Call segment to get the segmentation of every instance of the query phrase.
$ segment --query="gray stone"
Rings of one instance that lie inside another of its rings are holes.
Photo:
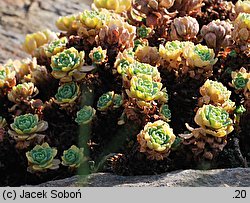
[[[53,31],[58,31],[55,25],[55,23],[59,16],[72,14],[80,12],[89,7],[91,0],[72,0],[68,1],[62,0],[14,0],[1,0],[0,3],[0,63],[4,63],[8,59],[18,59],[27,58],[28,56],[22,49],[21,45],[24,40],[26,35],[31,33],[46,29],[50,29]]]
[[[100,173],[92,174],[88,176],[76,176],[69,178],[61,180],[52,181],[38,185],[42,187],[71,187],[75,186],[79,187],[83,186],[94,187],[158,187],[162,186],[167,187],[226,187],[250,187],[250,168],[233,168],[231,169],[202,170],[184,170],[171,172],[158,175],[144,176],[120,176],[112,174],[106,173]]]

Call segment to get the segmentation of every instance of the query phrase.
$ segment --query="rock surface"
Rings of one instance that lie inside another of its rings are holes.
[[[62,15],[67,15],[81,11],[89,5],[90,5],[91,0],[39,0],[0,0],[0,63],[4,63],[8,58],[19,59],[29,57],[22,51],[21,44],[24,40],[26,34],[34,32],[48,28],[52,30],[56,31],[55,22],[58,17]],[[150,176],[140,176],[128,177],[120,176],[104,173],[100,173],[91,175],[83,180],[80,176],[76,176],[62,180],[53,181],[38,185],[41,186],[59,186],[63,187],[68,186],[136,186],[140,187],[143,186],[246,186],[250,187],[250,168],[246,169],[239,168],[235,169],[226,169],[205,171],[191,170],[178,171],[165,174]]]
[[[8,58],[16,59],[20,59],[28,57],[26,53],[22,51],[21,44],[23,42],[26,35],[27,34],[39,31],[47,28],[55,31],[59,31],[56,29],[55,22],[59,16],[68,15],[82,11],[85,8],[90,4],[91,0],[69,0],[71,1],[63,0],[1,0],[0,3],[0,63],[4,63]]]
[[[196,187],[200,186],[207,187],[250,187],[250,168],[235,168],[233,169],[220,169],[203,171],[199,170],[189,170],[177,171],[163,174],[159,175],[145,176],[119,176],[111,174],[105,173],[101,173],[93,174],[87,177],[76,176],[69,178],[61,180],[48,182],[37,186],[48,187],[85,186],[94,187],[146,187],[157,187],[161,186],[168,187]]]

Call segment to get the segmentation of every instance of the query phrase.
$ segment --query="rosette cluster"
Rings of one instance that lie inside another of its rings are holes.
[[[83,163],[84,159],[84,152],[83,154],[84,149],[83,148],[79,148],[74,145],[71,146],[71,147],[63,152],[63,156],[61,157],[62,161],[62,165],[69,167],[71,169],[75,169],[79,168],[82,163]]]
[[[122,95],[118,94],[115,94],[114,91],[110,91],[106,93],[105,93],[99,97],[97,104],[97,109],[104,112],[109,110],[110,109],[116,109],[122,106],[123,102],[123,100]]]
[[[213,65],[217,62],[217,58],[215,58],[214,50],[200,44],[194,45],[192,42],[186,41],[181,42],[176,40],[176,41],[167,42],[164,46],[160,45],[159,49],[160,61],[162,68],[165,69],[165,68],[169,71],[174,71],[177,76],[181,76],[189,74],[190,77],[198,79],[202,77],[209,77],[212,73],[213,69]]]
[[[40,133],[45,131],[48,127],[48,123],[45,121],[39,119],[38,115],[30,114],[24,114],[26,115],[21,115],[14,118],[14,122],[10,125],[11,129],[8,130],[8,134],[17,142],[17,148],[25,148],[32,144],[36,142],[42,142],[45,136],[44,134],[40,134]]]
[[[217,53],[220,49],[221,48],[225,48],[230,46],[231,44],[232,46],[233,41],[231,36],[233,27],[232,27],[231,23],[226,21],[215,20],[206,25],[204,25],[201,30],[201,34],[206,43],[209,48],[213,48]]]
[[[250,41],[250,13],[240,13],[233,23],[234,24],[234,28],[232,33],[232,37],[236,44],[236,45],[240,46],[241,49],[245,51],[245,50],[249,51]]]
[[[152,123],[150,122],[146,124],[143,130],[137,135],[137,139],[140,145],[140,152],[141,152],[145,153],[148,159],[152,159],[161,160],[165,158],[169,155],[171,147],[175,140],[175,136],[172,128],[170,128],[169,124],[161,120],[159,120]]]
[[[80,87],[75,82],[71,82],[69,83],[65,83],[63,84],[59,87],[57,92],[55,96],[55,103],[57,103],[62,108],[73,107],[75,105],[76,101],[78,98],[80,94]]]
[[[52,73],[51,73],[56,79],[60,79],[61,82],[70,82],[74,79],[76,81],[78,81],[84,78],[86,74],[83,72],[83,68],[85,52],[84,51],[78,52],[79,51],[72,47],[56,54],[51,57],[51,63]]]
[[[232,71],[231,75],[232,79],[232,81],[230,85],[234,88],[236,93],[238,94],[242,92],[245,98],[244,104],[245,108],[249,111],[250,107],[250,72],[248,71],[243,67],[240,70],[236,71]]]
[[[131,6],[131,1],[133,0],[94,0],[94,5],[98,8],[104,8],[106,9],[115,11],[117,13],[121,13],[125,12],[129,10]]]
[[[57,149],[55,148],[51,148],[48,143],[46,143],[46,142],[41,145],[37,145],[31,150],[25,153],[28,161],[28,171],[32,173],[42,172],[46,172],[48,169],[53,170],[58,169],[59,167],[60,162],[57,158],[56,160],[55,157],[57,154]]]
[[[211,80],[208,79],[200,89],[200,94],[203,96],[199,99],[200,101],[198,102],[202,103],[199,105],[206,104],[212,104],[216,106],[220,106],[229,112],[233,112],[236,107],[235,108],[235,103],[230,100],[231,92],[220,82],[215,81]]]

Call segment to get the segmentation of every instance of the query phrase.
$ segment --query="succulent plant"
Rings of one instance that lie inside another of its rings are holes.
[[[78,85],[76,83],[72,82],[70,83],[66,83],[62,85],[59,87],[57,92],[55,96],[55,102],[60,105],[65,105],[74,103],[75,101],[78,97],[80,93],[80,89]]]
[[[195,39],[199,31],[199,25],[196,19],[189,16],[185,17],[183,17],[175,18],[170,25],[169,34],[171,40],[190,40]]]
[[[34,114],[24,114],[26,115],[21,115],[14,118],[14,122],[10,125],[11,129],[8,130],[8,134],[14,139],[16,140],[17,144],[17,148],[25,148],[29,145],[32,140],[35,140],[39,142],[42,141],[45,136],[46,135],[40,134],[40,132],[44,132],[48,128],[48,124],[46,121],[40,120],[39,119],[37,114],[33,115]]]
[[[122,52],[119,52],[116,58],[116,62],[115,60],[114,67],[118,70],[116,71],[120,74],[126,74],[127,72],[127,70],[130,65],[130,64],[134,63],[135,59],[134,58],[134,53],[131,49],[127,49]]]
[[[144,27],[146,26],[140,26],[142,27],[138,27],[137,30],[137,36],[140,38],[147,38],[148,36],[152,31],[152,29],[150,28]]]
[[[54,159],[57,154],[57,149],[55,148],[51,148],[48,143],[44,143],[41,145],[37,145],[30,151],[26,152],[26,156],[28,161],[28,171],[33,173],[40,172],[45,172],[49,169],[54,170],[59,168],[60,161],[58,159]]]
[[[91,10],[92,11],[87,10],[83,10],[85,11],[80,15],[80,21],[87,27],[93,29],[100,29],[105,23],[106,18],[110,18],[110,16],[109,15],[105,15],[105,13],[95,11]]]
[[[121,107],[123,103],[123,99],[122,95],[118,94],[114,94],[113,101],[113,108],[117,109],[117,108]]]
[[[101,64],[107,61],[107,50],[103,50],[101,46],[97,47],[98,48],[94,47],[93,50],[91,50],[89,56],[94,64]]]
[[[219,19],[211,22],[207,25],[204,25],[201,30],[201,36],[205,39],[206,43],[209,48],[212,48],[218,52],[222,46],[223,47],[225,48],[229,46],[233,43],[231,36],[232,30],[232,24],[226,21],[220,21]]]
[[[149,45],[148,40],[146,39],[138,38],[140,39],[136,39],[134,42],[134,46],[133,51],[135,52],[138,48],[145,47]]]
[[[131,6],[131,1],[133,0],[94,0],[94,3],[97,8],[104,8],[109,10],[113,10],[117,13],[120,13],[125,12],[129,10]]]
[[[167,122],[169,122],[171,118],[171,112],[168,105],[167,104],[163,104],[160,108],[159,114],[160,114],[161,119]]]
[[[6,119],[1,116],[0,117],[0,128],[5,128],[7,125]]]
[[[214,104],[222,104],[227,101],[228,101],[231,95],[231,91],[230,91],[220,82],[215,81],[207,79],[203,86],[200,89],[200,93],[203,97],[204,102],[207,104],[211,102]]]
[[[50,57],[58,53],[63,51],[66,47],[66,45],[68,41],[66,37],[63,37],[59,39],[51,42],[46,46],[45,45],[45,50],[44,50],[47,57]]]
[[[76,26],[75,28],[75,23],[77,16],[75,15],[69,15],[67,16],[63,16],[59,17],[57,21],[56,20],[56,25],[59,30],[70,32],[78,29],[77,28]]]
[[[104,111],[108,110],[108,108],[112,105],[114,96],[114,92],[112,91],[105,93],[99,97],[97,104],[97,109],[100,111]]]
[[[113,48],[113,45],[117,46],[117,53],[126,49],[127,48],[133,48],[134,46],[134,40],[136,36],[136,27],[129,24],[123,20],[119,19],[115,19],[117,20],[112,20],[110,21],[105,25],[101,28],[95,40],[97,44],[98,45],[104,47],[112,46]]]
[[[235,10],[237,14],[242,13],[250,13],[250,1],[248,0],[238,0],[235,5]]]
[[[180,58],[180,57],[183,52],[183,48],[187,45],[185,42],[181,42],[177,40],[173,41],[169,41],[164,45],[166,46],[160,45],[159,50],[159,54],[164,60],[169,61],[173,60],[178,61],[182,60]],[[191,42],[190,45],[192,44]]]
[[[190,46],[184,49],[184,57],[187,61],[188,66],[193,67],[201,67],[210,66],[214,65],[217,61],[219,59],[215,58],[215,54],[213,50],[214,49],[210,49],[206,46],[204,46],[200,44],[194,46]]]
[[[216,137],[223,137],[227,135],[233,131],[234,130],[233,123],[232,119],[229,117],[229,113],[225,111],[222,107],[218,107],[211,105],[204,105],[203,107],[199,108],[194,119],[197,124],[203,128],[204,128],[205,133],[212,135]]]
[[[177,10],[180,14],[182,16],[189,15],[200,12],[203,5],[203,0],[175,0],[174,3],[174,5],[170,8],[170,12],[171,11]]]
[[[84,125],[90,123],[95,115],[96,111],[95,109],[90,106],[85,106],[87,105],[83,106],[83,108],[82,108],[77,112],[77,116],[75,120],[79,125]]]
[[[1,116],[0,117],[0,142],[2,142],[4,138],[5,134],[6,133],[5,128],[7,125],[6,119]]]
[[[54,40],[58,39],[57,34],[53,32],[47,29],[47,30],[37,32],[32,34],[28,34],[25,39],[25,42],[23,43],[23,47],[26,52],[32,55],[33,55],[35,50],[45,44]]]
[[[157,47],[145,46],[141,46],[137,47],[137,48],[135,52],[135,58],[139,61],[143,63],[145,63],[155,66],[159,61],[159,55]]]
[[[138,99],[137,104],[140,106],[144,106],[145,102],[147,102],[160,99],[164,95],[162,91],[161,92],[162,87],[162,83],[158,82],[154,82],[151,76],[142,74],[136,76],[135,77],[134,75],[130,81],[130,90],[126,89],[126,93],[127,93],[129,97]]]
[[[234,28],[232,33],[232,37],[236,44],[244,48],[244,47],[248,47],[250,42],[250,14],[246,13],[240,13],[236,19],[233,23],[234,24]]]
[[[64,151],[63,154],[62,158],[61,156],[62,161],[62,165],[67,166],[72,169],[75,169],[79,167],[84,160],[84,156],[83,152],[84,150],[83,148],[79,148],[74,145],[72,145],[69,149]]]
[[[145,63],[141,63],[137,61],[133,61],[135,62],[131,64],[130,65],[127,70],[127,74],[132,77],[141,74],[153,76],[151,77],[156,81],[160,81],[160,74],[156,66],[152,66],[149,64]]]
[[[174,142],[175,140],[175,136],[172,129],[167,123],[161,120],[159,120],[152,123],[150,122],[147,123],[142,131],[137,135],[137,139],[140,145],[140,152],[143,152],[147,154],[148,159],[152,159],[161,160],[168,156],[171,146]]]
[[[8,99],[12,102],[17,103],[21,103],[23,101],[28,101],[34,97],[39,93],[38,89],[36,88],[32,82],[27,82],[29,83],[23,83],[13,87],[12,89],[8,94]]]
[[[16,82],[15,71],[12,71],[10,67],[6,66],[1,66],[0,64],[0,89],[8,87],[9,88],[10,88],[16,85]]]
[[[247,85],[250,80],[250,73],[247,72],[245,68],[242,68],[238,71],[232,71],[231,75],[232,79],[232,86],[237,90],[245,90],[247,89]]]
[[[52,73],[51,73],[56,79],[60,79],[63,82],[71,82],[73,77],[76,81],[80,80],[84,78],[86,74],[84,73],[80,74],[84,60],[85,52],[83,51],[79,52],[74,48],[72,47],[70,48],[58,53],[55,55],[51,57],[51,61]]]
[[[26,77],[30,77],[30,76],[34,70],[35,72],[40,67],[37,63],[36,57],[31,59],[27,58],[28,59],[18,60],[8,60],[4,66],[9,68],[12,72],[15,72],[16,82],[19,83],[25,82]],[[47,76],[43,76],[43,78],[45,77],[49,77]]]
[[[241,115],[245,113],[246,111],[245,107],[242,105],[241,105],[237,106],[237,108],[235,109],[235,113],[239,115]]]

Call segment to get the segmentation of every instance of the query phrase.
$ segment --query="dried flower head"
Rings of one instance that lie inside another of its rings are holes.
[[[175,10],[177,10],[180,14],[182,16],[189,15],[200,12],[203,5],[203,0],[175,0],[174,3],[175,4],[171,7],[170,11]]]
[[[135,54],[136,59],[140,61],[140,62],[147,63],[152,65],[156,65],[159,60],[159,55],[157,47],[144,46],[140,46],[136,49]]]

